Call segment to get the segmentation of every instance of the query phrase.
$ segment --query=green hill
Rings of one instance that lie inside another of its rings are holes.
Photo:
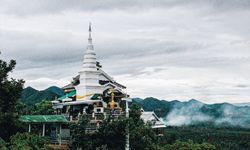
[[[181,102],[177,100],[169,101],[163,100],[159,100],[152,97],[143,99],[136,99],[132,101],[139,105],[146,111],[154,111],[159,117],[163,119],[167,125],[173,126],[192,125],[203,124],[201,125],[208,124],[218,126],[237,126],[250,128],[250,106],[236,106],[228,103],[212,104],[206,104],[194,99],[185,102]]]
[[[21,99],[21,101],[25,103],[26,105],[31,106],[43,100],[53,100],[57,97],[63,96],[64,94],[63,90],[61,88],[54,86],[52,86],[44,90],[39,91],[31,87],[29,87],[25,88],[22,92]]]

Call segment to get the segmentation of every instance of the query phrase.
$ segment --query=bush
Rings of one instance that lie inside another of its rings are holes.
[[[4,140],[1,138],[0,139],[0,150],[7,150],[6,144]]]
[[[25,149],[39,150],[44,148],[47,141],[46,140],[44,137],[40,137],[40,136],[34,134],[24,133],[18,133],[16,134],[12,136],[11,135],[10,149],[13,150],[27,150]]]

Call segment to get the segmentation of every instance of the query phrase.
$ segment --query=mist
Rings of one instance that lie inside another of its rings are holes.
[[[181,105],[177,103],[173,107],[165,118],[162,118],[166,125],[171,126],[172,126],[195,125],[207,123],[208,124],[212,124],[219,127],[222,126],[230,126],[246,128],[250,128],[250,111],[249,107],[239,107],[229,104],[226,103],[222,104],[215,104],[209,105],[198,102],[189,102]]]

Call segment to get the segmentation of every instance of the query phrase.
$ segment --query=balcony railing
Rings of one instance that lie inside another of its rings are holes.
[[[95,113],[91,114],[84,114],[86,117],[92,121],[102,121],[109,118],[115,119],[124,117],[127,115],[124,113],[117,114],[115,113],[111,114],[101,113]],[[82,115],[75,116],[71,116],[68,114],[61,114],[65,116],[65,118],[71,122],[75,122],[79,120],[79,117]]]

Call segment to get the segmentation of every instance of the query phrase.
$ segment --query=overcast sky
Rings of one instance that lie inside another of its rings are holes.
[[[168,0],[162,1],[152,0],[108,0],[104,1],[86,0],[0,0],[0,49],[2,53],[0,59],[17,59],[17,66],[12,76],[16,78],[21,78],[26,81],[25,86],[31,86],[41,90],[53,85],[60,87],[70,82],[80,69],[83,56],[87,44],[88,32],[88,24],[91,20],[93,27],[93,41],[98,58],[102,65],[104,70],[112,76],[119,82],[127,86],[127,90],[132,97],[139,97],[143,98],[151,96],[161,99],[170,100],[176,99],[181,100],[197,99],[207,103],[224,102],[250,102],[250,0]]]

